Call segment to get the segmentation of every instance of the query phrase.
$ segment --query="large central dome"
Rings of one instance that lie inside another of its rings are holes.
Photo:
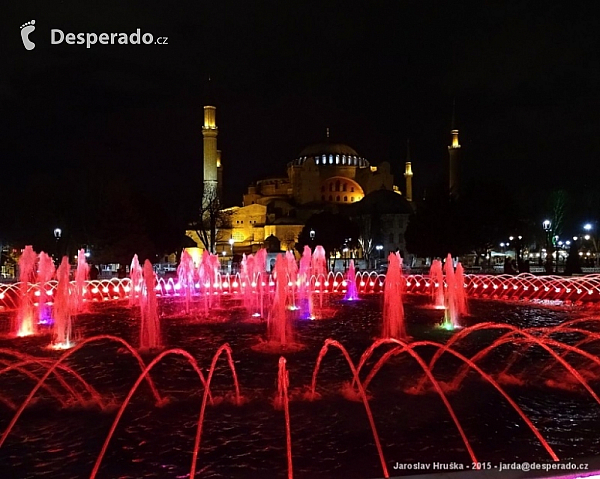
[[[294,165],[302,165],[308,158],[312,158],[317,165],[344,165],[351,166],[368,167],[369,164],[367,160],[359,156],[356,150],[345,144],[341,143],[322,142],[314,144],[308,146],[301,151],[299,155],[292,163]]]
[[[346,144],[338,143],[321,142],[308,146],[301,151],[299,155],[301,157],[320,156],[323,154],[327,155],[331,154],[336,155],[358,156],[358,153],[352,148]]]

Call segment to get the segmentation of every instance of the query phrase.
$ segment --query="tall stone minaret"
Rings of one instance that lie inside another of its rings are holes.
[[[455,123],[455,101],[453,107],[452,123],[451,128],[452,141],[450,146],[448,146],[449,156],[449,193],[451,197],[456,198],[459,194],[459,184],[460,150],[461,146],[459,143],[459,133]]]
[[[410,149],[409,140],[407,140],[407,155],[405,165],[405,170],[404,174],[406,185],[405,197],[407,201],[412,202],[412,180],[413,174],[411,166]]]
[[[217,191],[219,199],[222,200],[223,180],[223,172],[221,156],[221,150],[217,150],[217,160],[216,164],[217,168]]]
[[[204,106],[204,124],[202,128],[203,140],[203,155],[204,177],[204,194],[203,201],[214,198],[219,189],[219,178],[220,162],[219,153],[217,149],[217,139],[218,129],[216,125],[216,107],[212,106]]]

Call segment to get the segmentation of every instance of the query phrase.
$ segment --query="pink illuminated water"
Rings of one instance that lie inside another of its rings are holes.
[[[89,271],[90,267],[87,263],[84,249],[80,249],[78,252],[77,261],[77,267],[75,275],[75,289],[74,293],[75,301],[75,310],[77,313],[84,311],[85,307],[84,296],[85,298],[86,289],[85,284],[89,277]]]
[[[309,246],[305,244],[302,256],[299,263],[298,280],[298,302],[301,312],[301,317],[305,318],[310,316],[312,308],[308,305],[311,300],[310,287],[312,253]]]
[[[347,287],[346,293],[343,300],[350,301],[355,301],[359,299],[358,295],[358,291],[356,285],[356,275],[354,261],[355,260],[351,259],[346,278],[346,289]]]
[[[194,277],[195,269],[192,256],[184,249],[181,255],[180,263],[177,269],[178,281],[178,288],[183,289],[183,293],[185,300],[185,313],[189,315],[192,293],[194,290],[195,279]]]
[[[265,303],[268,293],[268,286],[269,280],[266,273],[267,255],[266,249],[262,248],[254,254],[254,275],[258,297],[257,299],[258,303],[258,312],[261,318],[265,318]]]
[[[37,276],[39,294],[37,302],[38,302],[38,323],[43,324],[49,323],[51,319],[51,308],[48,303],[52,303],[52,289],[49,283],[53,278],[55,271],[55,267],[53,259],[49,255],[42,251],[39,256],[38,271],[38,278]]]
[[[72,314],[76,309],[75,296],[71,294],[72,290],[69,276],[70,274],[70,265],[67,257],[65,255],[57,271],[57,287],[54,295],[53,322],[53,330],[52,347],[56,349],[66,349],[72,347]]]
[[[445,263],[446,296],[445,294],[446,306],[445,315],[442,326],[446,329],[453,329],[461,327],[460,317],[466,313],[466,299],[464,289],[464,277],[462,267],[459,262],[457,269],[460,264],[460,273],[457,275],[454,268],[452,256],[449,253]]]
[[[134,254],[130,267],[130,271],[129,274],[130,278],[129,293],[129,307],[139,306],[141,298],[143,285],[143,277],[142,268],[139,262],[137,254]]]
[[[296,288],[298,276],[298,265],[294,253],[291,251],[287,251],[285,254],[287,277],[288,282],[286,286],[288,293],[288,303],[290,308],[294,310],[297,308],[296,301]]]
[[[440,260],[436,259],[432,261],[430,269],[431,292],[433,301],[434,307],[438,309],[445,309],[444,282],[444,278],[442,264]]]
[[[158,315],[158,306],[155,287],[156,281],[155,274],[153,270],[152,265],[149,260],[146,260],[143,269],[143,280],[144,278],[141,302],[140,348],[140,349],[145,350],[157,349],[161,347],[161,342],[160,325]]]
[[[267,338],[270,343],[284,346],[293,342],[293,335],[292,320],[287,313],[287,292],[288,288],[287,283],[287,263],[284,255],[279,254],[276,259],[274,276],[275,282],[275,293],[272,306],[268,316],[267,325]]]
[[[315,279],[314,287],[319,293],[319,307],[323,309],[323,295],[326,288],[327,274],[327,263],[325,251],[322,246],[318,245],[313,252],[311,265],[312,275]],[[314,318],[315,314],[311,293],[309,300],[310,312],[310,316]]]
[[[36,282],[36,271],[37,255],[31,246],[26,246],[18,262],[20,285],[20,305],[13,330],[14,334],[18,336],[27,336],[37,333],[37,317],[34,304],[34,299],[29,293],[29,289],[32,284]]]
[[[390,253],[388,260],[389,263],[385,281],[384,298],[382,338],[406,339],[407,335],[404,322],[404,310],[402,301],[403,291],[406,283],[402,274],[402,259],[398,253]]]

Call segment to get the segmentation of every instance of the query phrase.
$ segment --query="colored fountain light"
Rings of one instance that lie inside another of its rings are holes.
[[[74,285],[71,284],[69,276],[70,274],[70,267],[67,256],[64,256],[57,271],[57,286],[54,300],[53,315],[53,337],[51,345],[52,349],[67,349],[72,347],[72,314],[77,311],[77,299],[76,295],[71,294]]]
[[[402,302],[402,298],[405,281],[402,274],[402,259],[398,253],[390,253],[388,260],[388,270],[386,274],[384,296],[383,319],[383,326],[381,336],[383,338],[405,339],[407,335],[404,322],[404,310]]]
[[[355,301],[359,299],[358,295],[358,291],[356,285],[356,274],[355,269],[354,260],[352,259],[349,266],[346,279],[343,284],[348,287],[344,298],[347,301]]]
[[[149,261],[145,261],[138,279],[69,281],[69,261],[64,257],[54,279],[46,257],[27,254],[22,265],[33,264],[25,283],[1,286],[7,316],[16,317],[30,304],[35,318],[43,319],[42,307],[50,312],[53,349],[70,349],[63,353],[40,350],[38,340],[1,339],[19,349],[0,348],[0,418],[5,425],[0,441],[0,462],[6,465],[7,477],[31,477],[36,473],[82,475],[73,444],[97,460],[83,475],[156,475],[157,456],[169,475],[200,477],[209,470],[223,477],[243,477],[250,469],[262,477],[296,475],[331,477],[389,477],[391,459],[480,461],[485,458],[514,460],[524,454],[545,462],[575,457],[575,445],[592,455],[598,440],[592,431],[599,430],[600,322],[593,312],[556,307],[566,303],[600,301],[600,278],[595,276],[568,278],[558,277],[465,275],[461,263],[432,266],[430,274],[403,276],[400,254],[390,254],[386,277],[375,272],[356,272],[352,261],[347,275],[327,270],[324,251],[304,252],[298,264],[292,254],[278,254],[272,274],[266,274],[266,250],[242,258],[240,274],[221,274],[217,255],[205,254],[197,267],[182,254],[177,278],[157,278]],[[502,302],[472,302],[468,328],[462,321],[468,313],[467,298],[520,300],[509,308],[523,310],[517,326],[504,323]],[[440,313],[432,308],[442,296],[446,317],[443,324],[452,334],[435,332]],[[73,318],[83,300],[91,313],[77,316],[77,345],[73,340]],[[21,415],[31,405],[53,412],[39,422],[39,414]],[[241,390],[251,398],[248,405],[242,396],[232,356],[239,352]],[[496,431],[491,439],[476,426],[484,418]],[[263,333],[272,348],[250,351]],[[577,422],[569,423],[567,406],[577,403]],[[540,305],[536,315],[527,314],[525,299]],[[482,315],[482,304],[496,306],[493,316]],[[137,338],[144,357],[123,338]],[[137,294],[139,302],[133,309],[122,304]],[[105,427],[84,427],[85,422],[108,422]],[[103,334],[107,326],[124,337]],[[361,303],[349,307],[345,301],[359,298]],[[124,300],[109,306],[100,300]],[[169,320],[160,322],[159,307]],[[42,323],[37,332],[51,331]],[[222,344],[228,337],[236,346]]]
[[[145,260],[143,270],[143,287],[141,296],[140,307],[141,324],[140,327],[140,350],[153,350],[161,348],[162,344],[160,326],[158,315],[158,306],[155,285],[156,280],[154,271],[152,265],[149,260]]]

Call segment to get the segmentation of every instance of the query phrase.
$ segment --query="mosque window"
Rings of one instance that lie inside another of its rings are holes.
[[[340,196],[336,196],[336,201],[340,202],[338,201],[340,201]]]
[[[346,196],[344,196],[344,202],[347,202],[348,201],[348,197]]]
[[[354,187],[352,186],[350,191],[353,192],[354,192]]]
[[[345,155],[342,155],[342,164],[345,164],[346,160],[346,159]]]
[[[353,195],[351,198],[351,202],[354,202],[354,198]]]
[[[347,183],[344,183],[342,187],[343,192],[344,191],[347,191]]]
[[[333,164],[333,155],[329,155],[329,164]]]
[[[326,155],[322,155],[322,163],[325,164],[326,164],[327,160],[326,162]]]
[[[315,162],[318,166],[319,162],[319,158],[317,157],[315,157]]]
[[[338,161],[340,160],[339,155],[336,155],[336,159],[335,163],[337,164],[341,163]]]

